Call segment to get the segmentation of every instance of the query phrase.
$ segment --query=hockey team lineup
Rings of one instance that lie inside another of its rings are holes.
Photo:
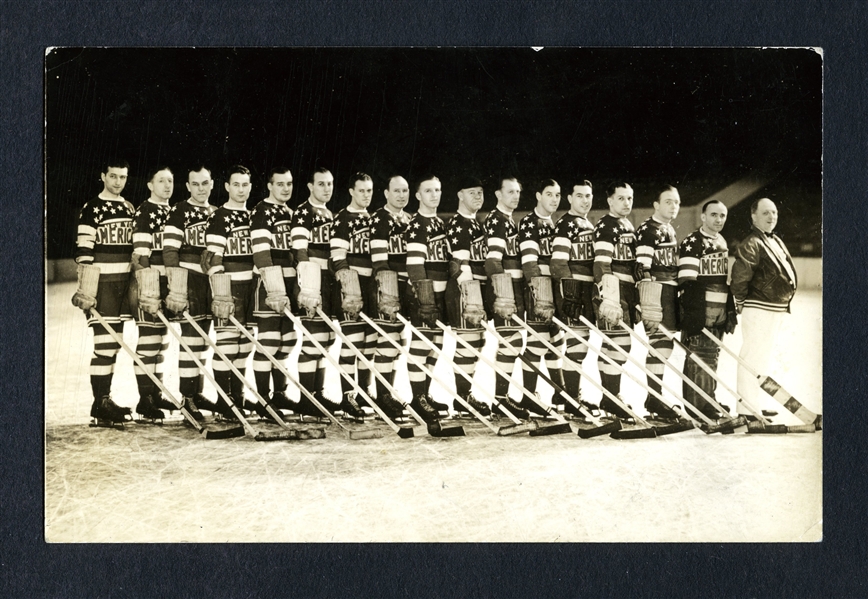
[[[784,243],[774,233],[778,209],[768,197],[751,205],[752,233],[737,246],[731,268],[723,234],[728,208],[714,199],[701,206],[702,227],[679,241],[671,224],[682,202],[675,186],[655,191],[654,214],[636,228],[630,221],[634,188],[623,180],[605,187],[608,213],[593,224],[588,217],[595,191],[590,180],[524,184],[509,175],[497,180],[493,204],[480,180],[469,175],[458,180],[458,211],[447,221],[437,215],[442,194],[439,176],[426,175],[411,183],[398,174],[382,182],[386,206],[369,213],[375,186],[371,176],[358,172],[341,186],[327,168],[316,168],[301,186],[287,167],[271,169],[267,197],[248,210],[252,187],[250,170],[237,165],[224,174],[228,202],[217,208],[209,202],[216,178],[205,164],[180,172],[161,165],[148,172],[149,198],[136,208],[122,197],[130,166],[120,159],[102,165],[103,192],[82,207],[77,228],[78,289],[72,299],[94,332],[90,368],[92,426],[118,428],[131,421],[158,425],[174,411],[206,439],[248,436],[258,441],[315,440],[337,433],[349,438],[463,437],[471,421],[495,436],[572,434],[584,439],[607,435],[616,439],[656,438],[700,429],[705,435],[810,433],[822,430],[822,418],[798,401],[798,391],[783,388],[768,370],[776,336],[798,287],[795,268]],[[138,400],[133,410],[111,399],[115,364],[121,351],[133,360]],[[522,194],[533,193],[537,206],[517,223],[513,216]],[[411,393],[396,389],[396,363],[404,359]],[[720,358],[738,363],[738,380],[725,380],[719,373]],[[336,193],[349,193],[350,205],[334,215],[327,205]],[[170,207],[176,179],[183,179],[191,197]],[[483,364],[494,372],[493,389],[475,380],[476,368]],[[124,340],[124,322],[134,320],[139,334],[133,346]],[[340,398],[326,394],[327,376],[340,377]],[[622,378],[640,387],[645,397],[622,395]],[[163,375],[169,368],[178,372],[179,388],[167,388]],[[724,342],[740,326],[744,343],[738,350]],[[170,339],[180,347],[176,364],[165,360]],[[416,215],[404,211],[412,195],[420,202]],[[436,383],[451,403],[436,400],[431,388]],[[801,424],[781,424],[780,412],[796,417]],[[663,380],[668,371],[680,381],[674,387]],[[647,352],[643,361],[631,354],[632,346]],[[493,340],[497,345],[493,360],[484,347]],[[568,210],[555,222],[553,216],[567,200]],[[780,410],[761,409],[768,396]],[[451,380],[443,380],[443,363],[450,364]],[[206,379],[217,396],[204,396]],[[540,393],[540,383],[553,391],[550,398]],[[672,360],[675,347],[685,360]]]

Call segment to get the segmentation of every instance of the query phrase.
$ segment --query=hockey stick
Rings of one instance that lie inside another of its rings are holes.
[[[524,394],[538,405],[536,396],[528,390],[511,375],[507,373],[486,357],[479,351],[474,348],[454,331],[441,322],[437,321],[437,326],[455,340],[456,342],[469,351],[478,359],[482,361],[493,369],[496,373],[500,374],[514,383],[521,389]],[[573,432],[568,422],[555,412],[554,417],[558,422],[546,426],[538,425],[538,428],[530,432],[530,436],[544,436],[558,434],[564,434]],[[518,420],[506,407],[498,403],[498,407],[506,414],[510,417]],[[484,329],[487,330],[489,325],[484,321],[479,322]],[[540,406],[544,411],[546,407]],[[547,414],[552,412],[548,409]]]
[[[342,342],[356,357],[384,386],[392,395],[395,400],[402,404],[415,420],[421,424],[427,426],[428,432],[432,437],[448,437],[465,436],[465,432],[460,425],[445,427],[438,421],[427,423],[408,403],[400,401],[400,396],[393,386],[375,367],[374,363],[367,359],[361,351],[347,338],[338,325],[327,316],[319,307],[317,312],[322,320],[332,329]],[[365,392],[364,398],[372,406],[376,404]]]
[[[338,371],[339,375],[349,382],[353,387],[369,404],[387,425],[401,438],[425,437],[429,434],[427,426],[404,427],[394,422],[383,412],[381,408],[374,403],[353,377],[349,376],[338,363],[337,361],[328,351],[307,329],[303,324],[300,318],[290,312],[289,308],[285,308],[284,312],[293,322],[298,329],[322,354],[333,367]]]
[[[805,407],[800,402],[769,376],[760,375],[745,361],[737,354],[729,348],[720,340],[715,337],[707,328],[703,328],[703,334],[712,339],[714,343],[723,349],[751,374],[759,379],[761,388],[786,409],[806,424],[815,426],[816,430],[822,430],[822,415],[816,414]]]
[[[758,410],[748,402],[738,393],[725,383],[708,364],[693,352],[662,324],[658,324],[658,328],[663,334],[669,338],[684,350],[686,356],[691,359],[728,392],[734,398],[748,409],[758,420],[763,430],[767,434],[782,434],[788,432],[786,425],[774,425]],[[759,427],[755,424],[752,428],[749,422],[748,432],[752,433],[756,433]]]
[[[216,431],[210,430],[201,425],[190,413],[183,404],[178,402],[175,397],[154,374],[152,374],[135,351],[131,349],[95,309],[91,307],[90,312],[103,327],[112,337],[131,357],[142,369],[167,398],[177,407],[198,433],[207,439],[233,438],[244,435],[244,429],[239,427]]]
[[[617,439],[646,438],[653,438],[658,436],[658,429],[639,416],[620,398],[590,377],[585,376],[586,380],[589,380],[608,397],[632,417],[636,423],[642,425],[638,429],[624,429],[613,432],[610,436]],[[560,357],[564,357],[555,347],[515,314],[512,317],[513,321],[520,325],[531,336],[538,340],[548,349]],[[565,397],[570,397],[567,393],[553,382],[549,377],[545,377],[546,382],[551,385]],[[538,368],[526,361],[527,364],[541,374]],[[581,366],[568,359],[572,363],[582,372]],[[522,360],[526,359],[522,355]]]
[[[488,419],[483,416],[465,400],[456,393],[451,393],[455,401],[459,402],[464,408],[498,436],[507,436],[522,433],[531,430],[522,425],[512,425],[504,427],[497,427]],[[405,357],[410,361],[444,389],[448,389],[445,383],[428,367],[413,355],[407,352]],[[362,312],[359,316],[401,353],[404,348],[392,338],[378,325]],[[472,379],[464,371],[459,369],[461,375],[472,384]],[[412,325],[408,325],[412,333],[421,335]]]
[[[515,356],[525,363],[540,377],[548,383],[555,391],[560,394],[575,407],[589,420],[595,425],[593,428],[587,429],[578,428],[577,435],[581,438],[591,438],[606,434],[610,434],[621,430],[621,422],[618,418],[609,423],[603,424],[584,407],[567,394],[562,388],[557,385],[535,365],[527,360],[522,354],[517,351]],[[486,360],[486,363],[502,376],[509,379],[523,390],[525,395],[532,398],[547,414],[552,413],[553,409],[538,403],[535,396],[523,387],[514,376],[509,375],[498,366]],[[484,328],[498,340],[503,347],[512,347],[500,334],[496,329],[487,323],[483,323]],[[557,415],[562,421],[564,418]]]
[[[302,440],[321,438],[325,437],[325,429],[292,429],[266,433],[255,429],[228,395],[216,382],[211,374],[203,366],[200,361],[198,365],[214,385],[218,392],[244,427],[248,435],[252,436],[256,441]],[[252,386],[238,369],[232,363],[185,309],[183,316],[187,322],[191,324],[200,336],[212,349],[215,355],[224,361],[234,375],[239,378],[250,388]],[[258,400],[268,407],[267,403],[258,395],[254,387],[253,391]],[[282,422],[279,416],[275,419],[278,423]],[[283,422],[284,427],[288,426]],[[185,348],[189,352],[190,348]]]
[[[582,338],[570,327],[553,315],[552,321],[568,335],[577,340],[600,357],[608,364],[617,368],[650,393],[654,394],[662,402],[668,406],[661,393],[652,388],[646,383],[616,362],[610,357],[592,345],[589,340]],[[699,426],[697,419],[685,413],[685,415],[692,424],[688,425],[684,423],[675,423],[664,426],[651,425],[657,430],[657,435],[662,436],[687,431]],[[571,359],[564,353],[563,358],[568,361],[591,382],[596,384],[595,380],[585,374],[579,363]],[[668,391],[672,392],[655,374],[645,371]],[[628,353],[622,352],[629,359],[633,359]],[[709,424],[714,424],[708,419]],[[601,331],[597,332],[602,335]]]
[[[268,359],[289,381],[293,383],[308,400],[333,423],[337,425],[345,434],[349,439],[354,440],[378,438],[384,437],[383,431],[376,429],[356,430],[350,429],[343,424],[320,403],[312,393],[302,386],[276,358],[263,347],[247,329],[248,328],[236,324],[243,335],[252,342],[259,352],[265,355]]]
[[[693,381],[682,372],[647,341],[644,339],[622,320],[617,324],[631,336],[631,338],[635,339],[665,366],[668,366],[680,379],[686,383],[706,401],[720,413],[725,415],[723,423],[715,423],[708,425],[708,431],[713,432],[720,432],[746,426],[747,422],[745,417],[739,416],[734,419],[730,417],[728,413],[716,400],[703,390]],[[694,407],[689,402],[684,401],[684,405]],[[698,409],[695,413],[704,415]]]

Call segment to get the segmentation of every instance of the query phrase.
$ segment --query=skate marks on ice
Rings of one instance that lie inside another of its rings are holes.
[[[459,439],[400,439],[396,436],[353,442],[334,434],[323,440],[262,444],[244,438],[206,442],[182,424],[128,425],[123,432],[69,424],[49,429],[46,446],[46,540],[50,542],[535,542],[676,541],[734,542],[817,541],[821,534],[820,435],[751,436],[737,435],[708,437],[697,431],[655,440],[617,441],[605,437],[586,441],[573,436],[502,438],[479,433]]]

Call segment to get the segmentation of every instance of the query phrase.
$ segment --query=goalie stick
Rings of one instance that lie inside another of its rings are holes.
[[[356,381],[354,377],[350,377],[340,366],[337,361],[319,341],[314,337],[310,333],[303,324],[300,318],[296,316],[287,308],[284,313],[295,325],[298,329],[323,355],[332,366],[337,369],[339,375],[349,382],[352,386],[359,394],[374,410],[381,418],[399,437],[404,439],[416,437],[423,437],[429,434],[427,426],[404,427],[392,421],[383,411],[379,406],[372,402],[367,394]]]
[[[392,395],[395,400],[402,404],[415,420],[422,425],[426,425],[429,434],[434,437],[447,437],[466,436],[462,426],[455,426],[443,427],[439,420],[428,424],[408,403],[400,401],[400,396],[393,386],[376,368],[373,362],[367,359],[361,351],[347,338],[338,325],[331,320],[321,309],[317,309],[317,313],[324,322],[332,329],[342,342],[383,385]],[[372,407],[376,404],[364,390],[361,395]]]
[[[507,436],[527,432],[532,429],[524,424],[498,427],[479,413],[476,409],[456,393],[452,392],[452,397],[488,428],[498,436]],[[413,355],[407,352],[405,357],[432,379],[445,389],[450,389],[430,368]],[[404,352],[402,346],[392,338],[380,327],[364,313],[360,313],[360,317],[400,352]],[[472,378],[459,368],[459,373],[472,384]],[[423,337],[412,325],[408,325],[412,334]],[[439,351],[432,342],[428,349],[433,348],[439,357]]]
[[[610,434],[611,438],[622,439],[645,438],[654,438],[659,436],[658,429],[639,416],[620,398],[606,389],[590,377],[585,376],[586,380],[592,381],[599,389],[633,418],[640,427],[633,429],[621,429]],[[542,343],[545,347],[559,356],[564,357],[551,343],[531,328],[521,319],[516,314],[511,318],[529,334]],[[544,377],[544,380],[565,397],[574,400],[548,377]],[[539,369],[535,365],[529,364],[539,373]],[[581,367],[576,364],[577,368],[582,371]],[[522,355],[521,360],[527,360]],[[573,360],[567,360],[574,364]]]
[[[479,351],[474,348],[466,341],[440,321],[437,321],[437,326],[458,343],[472,353],[479,359],[491,367],[498,373],[514,382],[528,398],[535,402],[538,399],[520,383],[492,362]],[[567,421],[556,413],[555,416],[558,422],[554,424],[539,427],[530,433],[531,436],[543,436],[548,435],[572,433],[572,429]],[[519,420],[515,416],[508,411],[505,407],[498,403],[498,407],[514,421]],[[485,321],[480,321],[480,325],[487,330],[489,326]]]
[[[177,408],[198,433],[207,439],[217,439],[238,437],[244,435],[244,428],[236,427],[218,431],[208,429],[200,424],[190,413],[183,404],[178,402],[173,395],[155,375],[150,372],[136,352],[125,343],[122,338],[104,319],[95,309],[91,307],[90,312],[93,316],[113,338],[131,357],[151,379],[154,383]]]
[[[337,425],[345,434],[349,439],[354,440],[377,438],[381,438],[384,436],[381,430],[375,429],[352,430],[347,427],[342,423],[321,404],[312,393],[302,386],[279,361],[261,345],[246,327],[240,326],[240,323],[236,323],[241,333],[252,342],[259,352],[266,356],[277,369],[282,372],[284,376],[298,388],[300,393],[304,395],[309,401],[333,423]],[[231,317],[233,321],[235,317]]]
[[[822,430],[822,415],[816,414],[805,407],[800,402],[769,376],[760,375],[736,353],[729,348],[720,340],[710,333],[707,328],[703,328],[703,334],[712,339],[714,343],[723,349],[751,374],[759,379],[761,388],[786,409],[807,425],[814,425],[817,430]]]
[[[317,439],[325,437],[325,429],[290,429],[278,414],[275,421],[283,427],[283,431],[269,432],[257,431],[249,422],[235,403],[217,383],[200,362],[198,366],[207,374],[209,379],[218,391],[221,396],[241,423],[248,435],[252,437],[257,441],[299,440]],[[235,376],[241,379],[244,384],[253,391],[256,398],[267,408],[271,407],[259,395],[243,374],[238,370],[193,318],[186,309],[182,315],[187,322],[191,324],[200,336],[212,349],[215,355],[224,361]],[[269,412],[272,416],[276,414],[272,408]]]

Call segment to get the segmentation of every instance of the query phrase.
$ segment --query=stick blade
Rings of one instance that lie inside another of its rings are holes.
[[[724,421],[724,422],[712,425],[705,425],[699,428],[706,434],[725,433],[744,426],[748,426],[748,430],[750,428],[750,424],[744,416],[738,416],[738,417]]]
[[[326,432],[324,428],[301,428],[296,430],[299,440],[306,440],[321,439],[326,438]]]
[[[427,426],[427,431],[430,436],[438,438],[454,437],[467,436],[462,426],[458,425],[454,426],[443,427],[440,422],[435,421]]]
[[[254,438],[255,441],[267,442],[272,441],[282,441],[307,440],[312,438],[298,430],[280,430],[282,431],[268,432],[257,432]]]
[[[610,437],[614,439],[632,439],[657,438],[657,432],[655,428],[651,427],[641,427],[643,428],[623,429],[614,432],[610,434]]]
[[[580,428],[577,432],[578,436],[583,439],[588,439],[613,433],[622,429],[622,424],[621,420],[616,418],[617,419],[603,425],[591,428],[585,429]]]
[[[665,436],[695,429],[693,423],[688,421],[681,421],[668,425],[655,427],[656,429],[657,436]]]
[[[224,439],[241,437],[245,435],[244,427],[242,426],[219,430],[207,429],[202,429],[202,435],[204,439]]]
[[[403,426],[398,429],[397,433],[400,438],[405,439],[413,438],[418,436],[420,437],[427,436],[427,431],[425,427],[419,426],[414,427],[412,426]]]
[[[813,424],[814,424],[815,427],[817,431],[823,430],[822,429],[823,422],[822,418],[822,415],[818,415]]]
[[[362,430],[350,430],[348,434],[349,439],[353,440],[376,439],[385,437],[385,431],[378,429],[364,429]]]
[[[520,434],[527,433],[536,429],[536,426],[531,423],[520,423],[500,427],[497,432],[497,436],[510,436]]]
[[[569,424],[565,422],[546,426],[541,426],[534,430],[530,431],[529,436],[546,436],[562,434],[572,434],[572,429]]]
[[[766,425],[760,421],[753,421],[748,423],[747,428],[747,434],[784,434],[788,433],[788,426],[780,424],[776,425],[772,424],[770,425]]]
[[[787,426],[787,433],[814,433],[819,429],[813,424],[805,424],[799,425]]]

